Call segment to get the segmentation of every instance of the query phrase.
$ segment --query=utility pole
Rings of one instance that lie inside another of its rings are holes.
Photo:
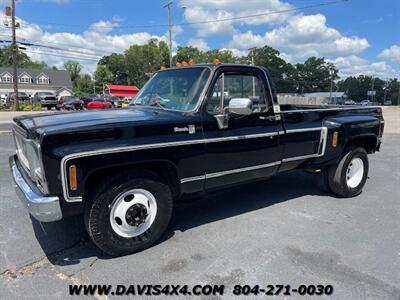
[[[371,102],[374,102],[375,95],[374,94],[374,88],[375,80],[375,76],[372,77],[371,88],[371,94],[372,92],[371,97]]]
[[[330,79],[330,104],[334,103],[333,102],[332,94],[333,90],[333,77],[334,73],[333,69],[329,69]],[[336,105],[336,100],[335,103]]]
[[[12,45],[13,65],[13,76],[14,96],[14,108],[17,112],[19,110],[18,89],[18,85],[17,64],[17,59],[18,49],[16,41],[16,30],[15,9],[15,0],[11,0],[12,6]]]
[[[93,93],[96,94],[96,88],[95,87],[96,83],[95,72],[93,72]]]
[[[173,1],[170,1],[164,5],[163,8],[167,8],[168,10],[168,22],[169,40],[169,59],[170,67],[172,67],[172,30],[171,13],[171,6],[173,3]]]
[[[256,48],[257,47],[253,47],[248,50],[251,51],[251,65],[254,66],[254,51]],[[253,97],[255,97],[255,79],[253,75],[252,78],[252,85],[253,93]]]

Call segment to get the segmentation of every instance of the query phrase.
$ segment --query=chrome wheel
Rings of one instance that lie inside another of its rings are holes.
[[[153,194],[147,190],[141,189],[132,189],[119,196],[113,201],[110,214],[110,223],[113,230],[120,236],[126,238],[130,238],[138,236],[145,232],[150,228],[154,221],[157,213],[157,203]]]
[[[364,172],[364,164],[361,158],[356,157],[351,160],[346,171],[346,182],[348,187],[352,188],[356,188],[361,182],[363,178]]]

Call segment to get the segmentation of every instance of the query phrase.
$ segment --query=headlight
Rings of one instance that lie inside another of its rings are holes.
[[[40,144],[31,139],[27,139],[17,133],[14,135],[17,148],[17,155],[22,165],[32,180],[43,193],[47,194],[48,192],[47,184],[45,178],[42,161],[41,154]]]
[[[40,144],[34,141],[31,141],[30,146],[31,151],[29,157],[28,155],[28,159],[30,167],[31,176],[33,180],[41,191],[45,193],[48,193],[47,186],[45,179],[42,161],[41,153]]]

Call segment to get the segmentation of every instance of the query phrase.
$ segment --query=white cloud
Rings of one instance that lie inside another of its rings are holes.
[[[210,50],[210,49],[207,43],[204,39],[189,39],[187,44],[190,46],[197,48],[202,51],[206,51]]]
[[[293,63],[293,59],[292,55],[287,53],[281,52],[280,51],[279,57],[283,59],[284,60],[289,63]]]
[[[241,50],[234,48],[223,48],[219,50],[222,51],[231,51],[233,55],[239,57],[243,57],[248,55],[248,50]]]
[[[286,52],[298,57],[318,56],[329,55],[349,55],[359,53],[369,47],[369,43],[365,38],[353,37],[346,37],[341,34],[335,29],[327,26],[325,16],[320,14],[306,16],[302,15],[294,16],[289,20],[287,25],[277,28],[265,33],[264,35],[255,34],[251,31],[234,34],[230,43],[231,47],[242,49],[248,47],[268,45],[286,53]]]
[[[278,24],[284,22],[290,17],[291,13],[279,14],[274,12],[293,9],[293,6],[279,0],[221,0],[217,1],[213,0],[191,0],[189,1],[181,0],[181,4],[185,9],[184,14],[187,22],[194,23],[206,21],[234,18],[239,18],[235,20],[222,21],[213,23],[195,24],[193,26],[198,29],[198,36],[203,37],[214,35],[228,35],[234,33],[234,24],[256,25],[265,24]],[[241,18],[250,15],[261,15],[249,18]]]
[[[70,50],[67,52],[54,49],[35,47],[27,47],[26,53],[34,60],[44,61],[50,65],[62,66],[66,60],[73,59],[81,62],[85,69],[91,72],[96,68],[97,60],[86,60],[85,58],[96,59],[114,52],[118,53],[122,53],[132,45],[143,45],[153,38],[167,42],[168,38],[167,32],[163,35],[156,35],[146,32],[141,32],[125,34],[113,34],[113,29],[119,27],[119,22],[114,17],[113,21],[106,21],[102,20],[95,23],[91,24],[87,30],[79,34],[67,32],[62,32],[50,33],[40,26],[36,24],[28,23],[19,19],[21,25],[17,32],[17,39],[20,41],[28,41],[32,43]],[[0,36],[4,37],[10,35],[10,30],[5,27],[0,27]],[[172,31],[173,38],[183,31],[180,26],[174,26]],[[0,19],[0,23],[3,24],[4,18],[1,14]],[[177,43],[173,40],[173,46],[176,47]],[[62,56],[73,56],[71,57],[64,57]]]
[[[400,63],[400,45],[394,45],[389,48],[383,50],[378,56],[380,58],[388,60],[395,62]]]
[[[211,11],[199,6],[191,6],[186,8],[184,13],[185,17],[188,22],[201,22],[205,20],[212,20],[230,18],[234,15],[224,11],[217,11],[215,10]],[[231,34],[235,31],[230,21],[224,21],[210,24],[198,24],[194,25],[198,30],[197,35],[200,37],[205,37],[215,35],[222,35]]]
[[[339,74],[343,79],[350,76],[367,75],[375,76],[383,78],[391,78],[396,77],[396,71],[389,65],[385,61],[380,61],[371,63],[367,60],[355,55],[353,55],[346,57],[338,57],[330,62],[334,63],[339,70]]]

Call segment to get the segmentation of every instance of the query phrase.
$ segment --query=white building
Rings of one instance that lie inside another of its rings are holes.
[[[343,104],[347,97],[344,92],[314,92],[316,93],[294,94],[278,94],[277,96],[279,104],[285,104],[306,105],[315,105],[338,104]]]
[[[37,92],[50,92],[54,93],[58,96],[68,96],[73,94],[72,89],[72,84],[69,73],[64,70],[51,70],[29,69],[21,68],[17,70],[18,78],[18,91],[27,93],[29,96],[33,96]],[[8,95],[9,93],[14,91],[13,86],[14,81],[12,68],[4,67],[0,67],[0,95]]]

